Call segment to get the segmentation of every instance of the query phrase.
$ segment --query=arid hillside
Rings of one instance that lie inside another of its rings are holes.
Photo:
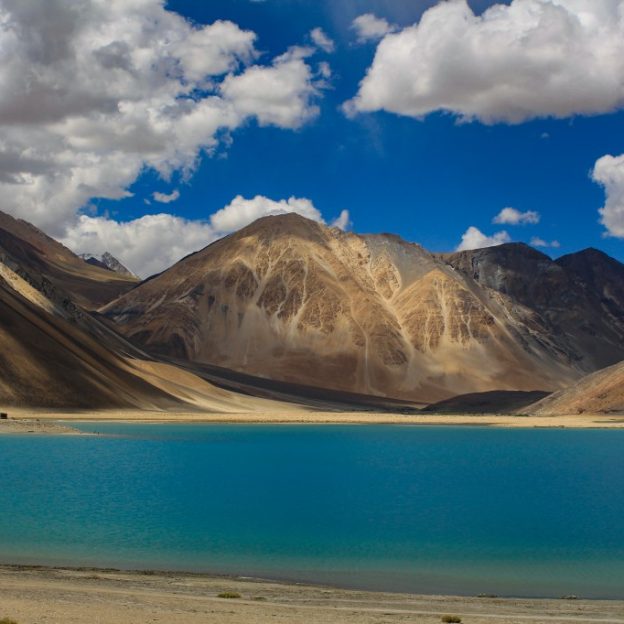
[[[123,275],[99,266],[88,263],[29,223],[0,212],[0,262],[25,278],[52,299],[58,299],[60,295],[56,294],[54,290],[59,290],[71,296],[73,302],[88,310],[97,308],[126,292],[137,284],[139,280],[128,275]]]
[[[596,369],[624,358],[624,320],[613,312],[619,293],[612,306],[578,271],[566,268],[527,246],[505,245],[493,250],[438,256],[392,235],[358,236],[293,215],[266,217],[188,257],[160,275],[141,284],[101,310],[126,337],[149,352],[172,359],[215,365],[267,378],[346,391],[392,397],[427,403],[461,394],[494,390],[555,391]]]
[[[532,406],[529,411],[535,415],[610,414],[624,415],[624,362],[599,371],[590,375],[564,390],[553,394]]]
[[[220,412],[266,410],[277,408],[273,401],[254,398],[218,387],[193,373],[153,359],[128,342],[86,309],[115,293],[133,286],[136,280],[121,279],[109,270],[91,266],[29,224],[0,214],[0,243],[0,407],[98,409],[129,408],[143,410],[206,410]],[[85,309],[77,302],[86,303]]]

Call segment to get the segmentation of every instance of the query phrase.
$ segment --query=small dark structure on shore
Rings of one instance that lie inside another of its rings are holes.
[[[0,420],[7,420],[8,418],[8,414],[3,412],[0,412]]]

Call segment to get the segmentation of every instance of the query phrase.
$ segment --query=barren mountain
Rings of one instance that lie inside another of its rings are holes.
[[[624,414],[624,362],[623,362],[592,374],[584,378],[569,388],[553,394],[530,407],[531,413],[542,415],[599,414],[603,413]]]
[[[590,372],[606,367],[624,359],[624,265],[596,250],[586,250],[554,261],[544,254],[523,244],[508,244],[495,247],[446,255],[447,262],[466,277],[473,280],[489,295],[498,299],[509,322],[516,325],[524,336],[531,334],[551,353],[560,353],[576,370]]]
[[[56,291],[71,295],[72,301],[86,309],[94,309],[101,306],[129,290],[140,281],[135,277],[114,272],[105,268],[89,264],[62,245],[29,223],[0,212],[0,261],[23,277],[52,299],[57,299]]]
[[[136,280],[140,279],[125,266],[114,256],[110,252],[106,252],[100,255],[88,254],[81,254],[78,256],[87,263],[116,273],[131,280]]]
[[[135,281],[117,278],[110,270],[90,266],[68,250],[25,222],[12,219],[0,213],[0,293],[0,405],[8,407],[85,408],[120,408],[230,411],[279,410],[274,402],[250,397],[220,388],[188,371],[152,360],[79,305],[76,300],[92,305],[97,301],[134,285]]]
[[[170,358],[220,366],[263,377],[333,389],[430,402],[465,393],[498,390],[556,390],[596,368],[624,358],[624,323],[614,314],[607,315],[604,302],[584,280],[527,246],[508,245],[489,250],[440,257],[392,235],[360,236],[324,226],[293,214],[264,218],[186,258],[167,271],[141,284],[101,310],[127,337],[150,352]]]
[[[0,405],[20,407],[73,408],[89,409],[132,408],[144,410],[165,410],[190,411],[196,409],[220,412],[274,411],[281,407],[272,401],[253,398],[220,388],[186,370],[152,360],[105,328],[94,334],[98,326],[97,320],[80,324],[5,265],[0,262]]]

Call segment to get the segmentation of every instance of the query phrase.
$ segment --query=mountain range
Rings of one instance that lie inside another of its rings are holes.
[[[351,392],[398,398],[418,403],[431,403],[459,394],[497,390],[558,391],[588,373],[624,359],[624,265],[592,249],[555,261],[526,245],[514,244],[448,255],[437,255],[392,235],[357,236],[292,214],[262,219],[188,257],[160,275],[146,281],[104,307],[101,312],[131,341],[153,354],[175,360],[217,365],[259,376]]]
[[[278,409],[284,402],[338,409],[344,404],[363,408],[404,409],[431,404],[465,395],[526,393],[527,402],[555,392],[534,405],[541,413],[624,410],[622,391],[624,350],[624,265],[592,248],[554,260],[525,244],[511,244],[450,254],[435,254],[391,234],[359,235],[323,225],[294,214],[265,217],[191,255],[160,274],[141,282],[115,259],[81,258],[27,223],[0,213],[0,404],[63,407],[134,407],[142,409],[206,409],[225,410]],[[602,398],[591,398],[598,379]],[[604,369],[580,384],[577,380]]]

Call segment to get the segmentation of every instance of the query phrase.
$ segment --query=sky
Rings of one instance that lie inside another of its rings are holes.
[[[392,232],[434,251],[469,249],[512,241],[528,242],[554,258],[593,246],[624,262],[624,0],[515,0],[504,3],[477,0],[115,0],[0,0],[0,210],[32,222],[79,253],[111,252],[142,278],[161,270],[186,255],[264,215],[290,211],[358,233]]]

